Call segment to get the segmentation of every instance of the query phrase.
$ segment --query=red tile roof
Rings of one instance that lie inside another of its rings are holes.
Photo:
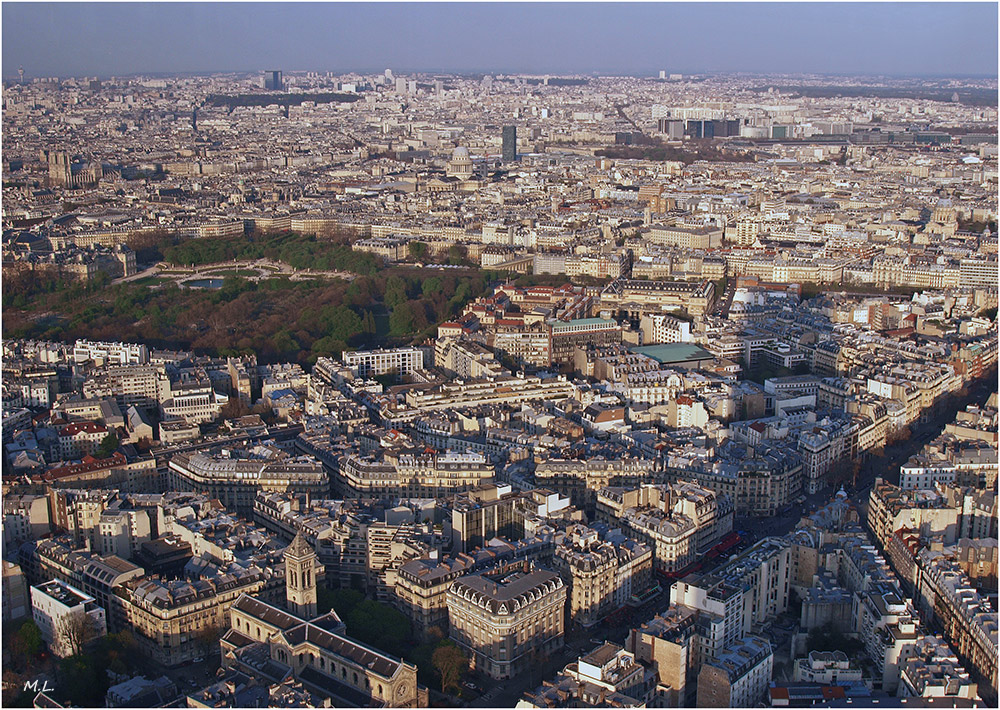
[[[88,433],[107,433],[108,429],[103,425],[93,422],[79,422],[68,425],[59,431],[59,436],[74,436],[79,433],[83,432]]]
[[[78,464],[73,464],[53,469],[41,475],[42,480],[49,481],[65,477],[96,471],[117,466],[125,465],[127,461],[126,457],[120,452],[115,452],[111,457],[103,459],[97,459],[92,456],[88,455]]]

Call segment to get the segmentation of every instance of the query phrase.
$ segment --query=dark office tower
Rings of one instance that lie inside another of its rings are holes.
[[[191,126],[193,131],[197,131],[197,115],[198,111],[197,106],[192,112],[191,122]]]
[[[270,70],[265,72],[264,77],[264,88],[267,90],[281,90],[283,87],[283,83],[282,72],[279,70]]]
[[[515,162],[517,159],[517,149],[516,126],[505,126],[502,131],[502,158],[503,162]]]

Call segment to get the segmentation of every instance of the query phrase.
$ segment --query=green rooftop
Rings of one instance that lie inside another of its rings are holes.
[[[648,356],[663,364],[690,362],[701,360],[710,360],[715,357],[709,352],[698,346],[688,343],[669,343],[629,348],[631,352]]]

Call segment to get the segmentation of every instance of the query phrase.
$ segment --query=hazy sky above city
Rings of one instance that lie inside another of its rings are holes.
[[[998,3],[487,3],[2,3],[2,73],[13,77],[23,65],[26,77],[263,70],[267,69],[333,71],[465,71],[551,73],[735,72],[918,75],[997,75]]]

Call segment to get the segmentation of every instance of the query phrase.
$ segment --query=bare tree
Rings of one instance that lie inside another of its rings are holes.
[[[224,631],[223,627],[217,623],[211,625],[205,626],[195,632],[194,637],[204,653],[211,653],[218,645],[220,639]]]
[[[459,648],[452,644],[439,646],[432,654],[432,663],[441,676],[442,693],[446,693],[449,688],[460,689],[459,683],[461,676],[468,668],[468,660]]]
[[[86,645],[98,635],[98,627],[94,618],[86,613],[68,614],[60,620],[56,629],[57,637],[64,647],[70,651],[70,655],[78,655]]]

